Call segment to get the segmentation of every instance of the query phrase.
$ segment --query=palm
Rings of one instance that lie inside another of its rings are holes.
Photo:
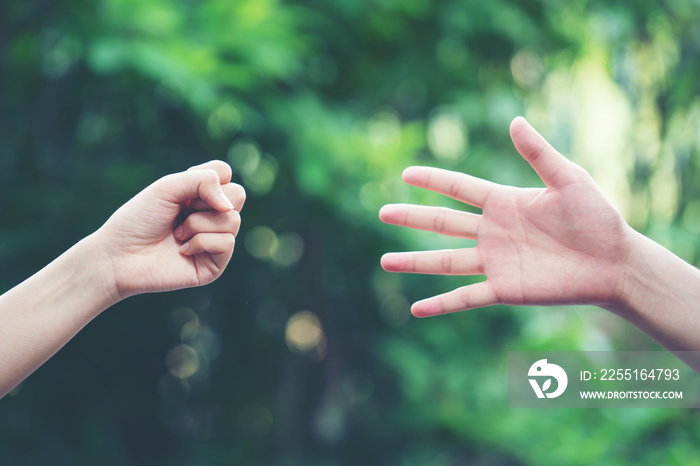
[[[621,263],[620,248],[616,241],[618,231],[624,224],[616,210],[608,204],[592,183],[583,182],[569,185],[559,190],[503,188],[492,194],[484,206],[482,218],[477,234],[477,243],[482,259],[484,271],[495,293],[502,302],[510,304],[538,304],[591,303],[608,301],[614,296],[617,271],[617,266]],[[595,207],[603,205],[602,210]]]

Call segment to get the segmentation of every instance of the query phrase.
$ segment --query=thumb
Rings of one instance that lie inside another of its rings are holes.
[[[572,169],[575,169],[576,165],[567,159],[552,147],[523,117],[519,116],[514,119],[510,126],[510,136],[516,148],[521,155],[533,168],[548,187],[554,187],[571,181],[573,177]]]
[[[199,198],[215,210],[222,212],[228,212],[234,208],[231,202],[225,195],[221,186],[221,180],[218,172],[213,169],[197,169],[169,175],[162,178],[156,183],[159,194],[166,200],[175,203],[183,203],[193,199]]]

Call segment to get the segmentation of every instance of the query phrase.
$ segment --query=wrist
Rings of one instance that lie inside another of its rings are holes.
[[[119,286],[113,261],[98,230],[77,243],[74,247],[85,264],[84,269],[89,271],[90,275],[88,279],[96,295],[96,298],[104,302],[104,308],[108,307],[118,302],[127,297],[122,291]]]
[[[697,302],[697,282],[700,277],[698,270],[653,240],[629,227],[629,255],[622,268],[620,292],[612,306],[606,308],[645,330],[648,321],[655,321],[670,308],[681,308],[689,298],[693,302]]]
[[[652,241],[626,224],[624,230],[621,243],[622,252],[617,279],[614,290],[613,298],[610,302],[603,305],[602,307],[614,313],[626,318],[633,308],[633,297],[637,295],[639,287],[644,285],[640,280],[645,276],[644,270],[648,267],[647,261],[648,257],[643,252],[649,248],[647,242]]]
[[[700,303],[700,271],[651,239],[635,232],[631,240],[631,253],[626,265],[625,276],[619,299],[614,306],[606,308],[624,318],[663,346],[672,351],[696,351],[698,347],[697,303]]]

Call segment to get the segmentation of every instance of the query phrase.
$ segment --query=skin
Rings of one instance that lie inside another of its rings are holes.
[[[245,200],[245,192],[241,186],[231,183],[231,169],[225,162],[212,161],[183,172],[166,176],[153,183],[115,212],[101,228],[78,243],[40,271],[0,297],[0,393],[2,397],[52,356],[89,322],[104,310],[123,299],[139,293],[166,291],[208,284],[220,276],[230,260],[240,224],[240,212]]]
[[[408,167],[403,174],[403,180],[408,184],[440,193],[481,209],[480,215],[445,208],[398,204],[385,205],[378,214],[383,222],[460,238],[476,239],[476,246],[452,250],[388,253],[381,258],[382,267],[390,272],[454,275],[485,275],[487,280],[413,303],[412,313],[420,318],[498,304],[519,305],[557,305],[594,304],[620,315],[697,369],[700,365],[682,351],[700,351],[700,272],[661,246],[633,230],[585,170],[560,154],[522,118],[518,117],[511,123],[510,134],[516,149],[538,174],[545,184],[545,188],[519,188],[500,185],[464,174],[428,167]]]

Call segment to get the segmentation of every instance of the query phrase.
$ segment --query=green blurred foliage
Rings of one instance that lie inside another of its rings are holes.
[[[208,288],[131,298],[103,314],[0,404],[0,464],[115,465],[271,464],[282,465],[379,464],[419,465],[510,464],[698,464],[699,425],[692,410],[512,410],[507,407],[506,366],[508,350],[648,349],[656,346],[626,323],[595,308],[545,309],[496,307],[419,321],[409,316],[409,302],[464,284],[464,278],[397,276],[379,270],[379,255],[390,250],[455,247],[463,242],[381,225],[375,215],[384,202],[456,203],[401,185],[400,170],[415,163],[439,166],[518,186],[539,185],[536,176],[511,148],[506,129],[511,118],[523,113],[563,152],[588,169],[636,227],[695,264],[700,261],[700,64],[700,15],[696,1],[418,0],[179,0],[29,0],[0,3],[0,188],[4,200],[0,213],[0,290],[9,289],[101,224],[124,201],[158,177],[213,158],[227,160],[249,193],[237,249],[226,275]]]

